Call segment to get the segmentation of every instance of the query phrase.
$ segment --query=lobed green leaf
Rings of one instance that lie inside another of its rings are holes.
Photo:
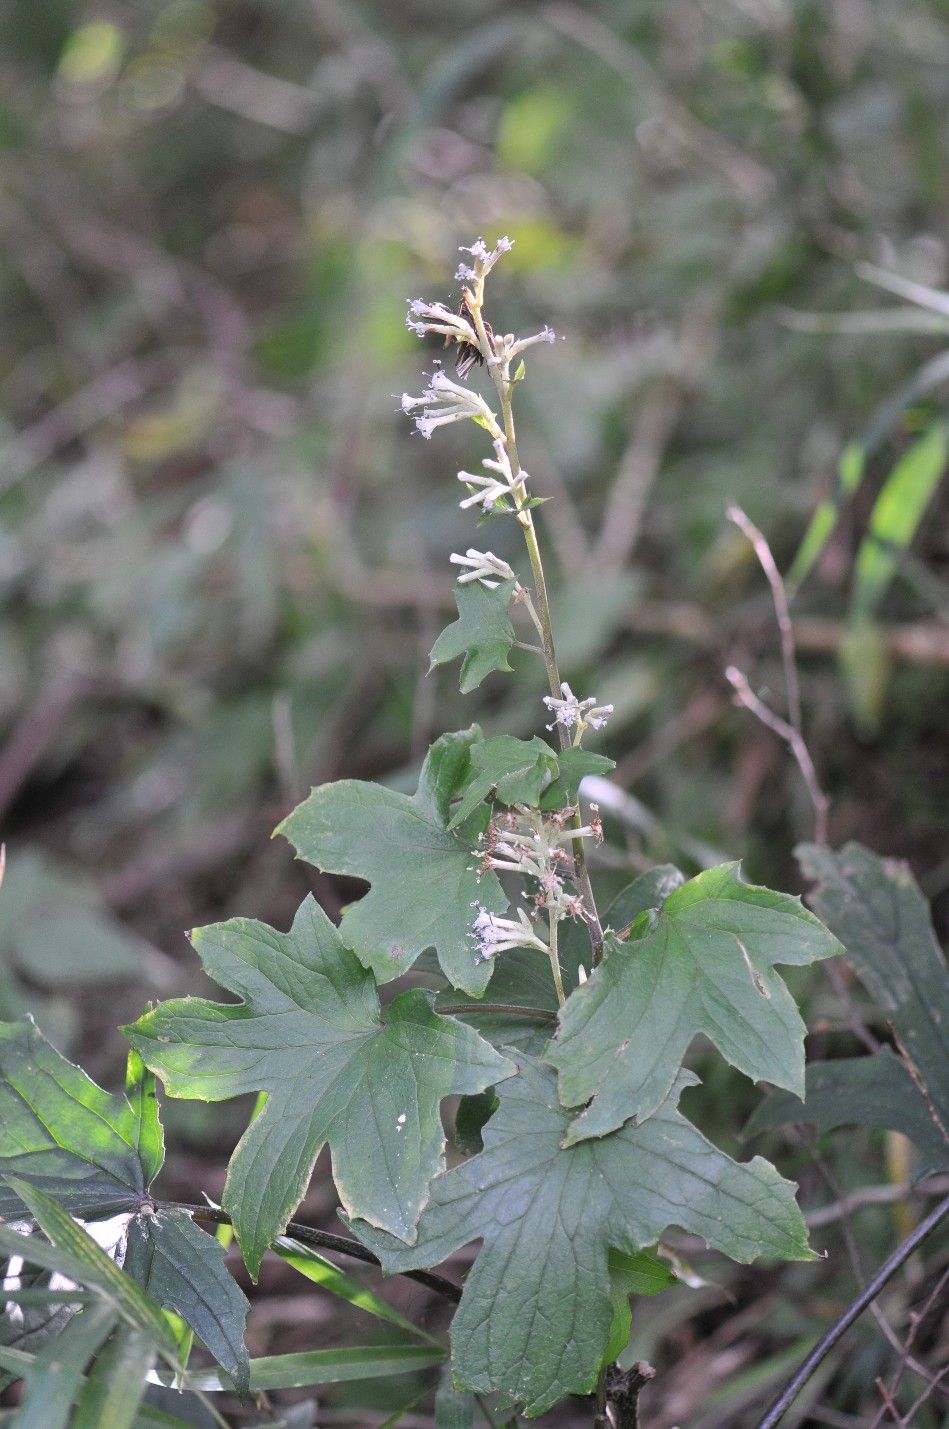
[[[804,1023],[774,964],[803,964],[841,952],[835,937],[795,898],[740,881],[738,863],[707,870],[669,894],[657,912],[641,914],[633,925],[630,942],[608,939],[606,960],[569,998],[559,1017],[559,1029],[544,1058],[559,1071],[560,1099],[565,1107],[584,1107],[569,1128],[567,1143],[609,1132],[631,1117],[644,1121],[656,1112],[670,1092],[687,1049],[696,1035],[704,1032],[731,1064],[755,1080],[764,1079],[802,1095],[804,1088]]]

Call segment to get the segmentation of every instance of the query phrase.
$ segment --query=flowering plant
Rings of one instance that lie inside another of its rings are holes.
[[[459,307],[411,301],[407,326],[456,350],[457,381],[437,366],[421,396],[403,395],[400,405],[426,440],[444,425],[471,420],[492,444],[479,473],[460,470],[461,509],[518,525],[530,574],[476,546],[454,556],[458,618],[435,641],[432,666],[459,660],[462,692],[507,669],[515,646],[542,662],[547,693],[537,696],[538,719],[556,739],[485,736],[477,726],[440,736],[428,751],[414,795],[351,779],[317,787],[279,826],[302,858],[323,871],[365,879],[370,890],[346,909],[338,929],[309,897],[286,933],[238,918],[192,934],[206,972],[239,1001],[171,1000],[124,1029],[133,1048],[126,1096],[108,1097],[23,1023],[0,1041],[0,1074],[20,1099],[0,1123],[0,1171],[12,1173],[0,1194],[0,1216],[32,1216],[54,1241],[70,1244],[74,1279],[112,1286],[104,1252],[81,1245],[73,1217],[124,1216],[125,1266],[143,1303],[120,1300],[125,1329],[181,1376],[180,1346],[153,1317],[154,1302],[176,1310],[219,1360],[223,1381],[243,1389],[296,1382],[301,1369],[249,1363],[241,1334],[247,1303],[221,1266],[221,1248],[194,1220],[230,1220],[252,1278],[271,1249],[306,1269],[313,1239],[420,1278],[458,1303],[451,1326],[451,1390],[535,1417],[571,1394],[594,1394],[601,1412],[631,1396],[647,1371],[611,1368],[629,1340],[630,1293],[652,1294],[675,1282],[681,1265],[667,1235],[677,1227],[736,1260],[812,1258],[793,1187],[761,1156],[740,1164],[712,1145],[679,1109],[680,1094],[697,1080],[683,1060],[700,1033],[741,1073],[802,1095],[804,1024],[775,965],[808,963],[840,953],[840,942],[798,899],[744,882],[737,863],[708,868],[689,879],[667,864],[639,876],[601,913],[590,868],[604,829],[596,805],[583,800],[584,780],[609,773],[613,761],[584,742],[605,730],[614,708],[562,679],[535,519],[538,496],[518,454],[513,401],[530,349],[556,340],[548,326],[525,339],[498,333],[486,317],[486,280],[513,243],[504,236],[491,249],[479,238],[455,276],[463,287]],[[158,1204],[149,1189],[162,1161],[153,1076],[171,1096],[217,1101],[256,1091],[259,1106],[232,1156],[221,1209]],[[329,1145],[342,1214],[356,1241],[291,1224],[322,1146]],[[476,1239],[483,1243],[462,1290],[431,1270]],[[442,1345],[425,1333],[401,1361],[415,1367],[439,1362]],[[439,1112],[445,1097],[459,1097],[451,1166]],[[88,1139],[55,1131],[65,1106],[88,1127]],[[490,399],[468,384],[483,368]],[[45,1070],[27,1091],[23,1067]]]

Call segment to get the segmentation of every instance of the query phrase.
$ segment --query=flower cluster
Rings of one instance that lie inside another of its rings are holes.
[[[489,551],[481,552],[474,548],[468,548],[464,556],[453,553],[450,557],[450,563],[466,568],[457,578],[458,584],[464,584],[479,580],[487,589],[495,589],[500,582],[515,578],[515,573],[509,564]]]
[[[466,471],[459,471],[456,478],[469,488],[471,494],[459,502],[461,510],[480,505],[485,513],[500,512],[515,510],[523,498],[528,478],[523,469],[515,475],[502,437],[493,441],[495,459],[486,458],[481,462],[486,471],[497,474],[493,476],[470,473]],[[513,506],[509,504],[509,498],[515,502]]]
[[[515,241],[505,235],[498,239],[493,250],[489,250],[483,239],[479,237],[472,246],[462,246],[458,251],[469,253],[473,259],[473,265],[460,264],[455,274],[456,281],[465,282],[478,282],[484,279],[502,256],[512,250]]]
[[[490,912],[478,903],[471,905],[478,910],[470,935],[475,947],[476,961],[487,961],[502,952],[521,947],[532,947],[548,956],[550,948],[535,933],[523,909],[519,909],[517,920],[504,918]]]
[[[474,346],[478,346],[478,338],[472,325],[464,315],[454,311],[441,303],[426,304],[422,299],[409,300],[409,308],[406,318],[406,327],[420,337],[433,333]]]
[[[567,729],[575,729],[578,742],[587,728],[600,729],[604,727],[614,710],[613,704],[598,705],[594,696],[580,701],[573,693],[568,683],[562,681],[561,688],[563,699],[545,695],[543,701],[554,716],[553,722],[547,725],[547,730],[552,730],[558,725]]]
[[[581,918],[585,915],[580,897],[567,889],[565,880],[572,880],[576,873],[574,860],[567,846],[579,838],[591,838],[598,842],[602,840],[602,825],[595,806],[591,806],[591,822],[577,829],[569,822],[577,811],[574,806],[546,814],[534,809],[519,807],[495,815],[479,839],[481,870],[514,873],[529,880],[534,890],[530,896],[534,918],[540,909],[546,910],[549,919],[556,922],[565,917]]]
[[[428,440],[436,428],[461,420],[479,419],[497,440],[503,440],[503,434],[491,409],[480,395],[448,378],[439,368],[432,375],[428,386],[418,398],[403,392],[401,399],[401,408],[404,413],[411,415],[420,434]],[[421,413],[416,415],[416,408],[422,408]]]

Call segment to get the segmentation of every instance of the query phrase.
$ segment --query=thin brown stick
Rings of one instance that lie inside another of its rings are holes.
[[[736,704],[747,709],[763,724],[774,732],[788,745],[804,779],[814,810],[814,838],[816,843],[826,845],[828,837],[829,800],[821,788],[809,750],[800,732],[761,701],[751,689],[745,675],[734,666],[729,666],[724,674],[734,690]]]
[[[794,630],[785,587],[767,540],[742,509],[733,502],[726,510],[726,517],[740,529],[752,546],[770,587],[779,631],[788,710],[788,723],[803,739],[802,709],[796,659]]]
[[[887,1387],[880,1378],[876,1382],[884,1402],[868,1429],[878,1429],[886,1412],[896,1413],[893,1401],[908,1367],[916,1368],[910,1353],[921,1326],[935,1305],[941,1302],[943,1292],[949,1278],[949,1268],[941,1276],[919,1311],[910,1314],[910,1325],[899,1360]],[[922,1377],[927,1380],[928,1392],[932,1392],[941,1376],[932,1377],[924,1373]]]

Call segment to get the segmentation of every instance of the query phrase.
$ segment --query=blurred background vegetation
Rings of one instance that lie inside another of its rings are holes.
[[[430,357],[402,325],[406,297],[450,298],[458,245],[508,232],[517,244],[492,280],[491,309],[503,330],[552,324],[566,340],[534,356],[520,394],[522,454],[539,493],[565,675],[617,709],[608,744],[626,800],[601,854],[607,883],[666,858],[686,868],[743,856],[749,877],[798,891],[791,849],[813,826],[806,794],[779,741],[732,704],[723,669],[735,663],[778,709],[783,689],[770,594],[746,539],[724,517],[729,500],[742,504],[788,570],[822,501],[838,518],[794,596],[807,733],[832,806],[831,835],[908,858],[944,925],[949,911],[949,531],[941,421],[949,370],[949,23],[940,0],[599,0],[596,4],[402,0],[4,0],[0,14],[0,816],[9,861],[0,906],[0,1016],[31,1010],[58,1044],[114,1086],[124,1052],[114,1028],[150,997],[202,986],[182,929],[223,916],[246,914],[284,925],[310,885],[332,913],[356,890],[307,873],[269,831],[311,784],[347,774],[408,784],[430,738],[478,719],[488,732],[535,732],[539,689],[530,659],[462,701],[451,669],[426,676],[427,651],[452,609],[449,555],[473,540],[453,474],[481,456],[476,435],[456,425],[427,445],[395,409]],[[644,1304],[633,1333],[663,1373],[642,1404],[650,1429],[746,1424],[800,1347],[854,1293],[850,1267],[832,1226],[828,1270],[730,1271],[733,1306],[715,1289]],[[169,1195],[219,1194],[241,1110],[170,1104]],[[890,1348],[871,1321],[859,1331],[799,1423],[870,1424]],[[251,1322],[255,1352],[345,1340],[349,1322],[269,1269]],[[756,1093],[710,1060],[699,1116],[730,1150]],[[846,1189],[888,1177],[882,1134],[861,1133],[835,1172]],[[336,1395],[324,1422],[376,1423],[405,1385]],[[891,1250],[898,1227],[887,1208],[860,1213],[868,1266]],[[812,1207],[830,1194],[807,1154],[783,1141],[779,1152]],[[812,1026],[833,1025],[826,982],[799,977]],[[324,1174],[305,1209],[332,1225],[332,1186]],[[935,1427],[946,1402],[935,1392],[913,1422]],[[488,543],[511,556],[501,522]]]

